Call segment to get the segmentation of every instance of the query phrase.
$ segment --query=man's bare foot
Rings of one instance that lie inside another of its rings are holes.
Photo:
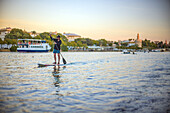
[[[56,64],[56,62],[52,63],[55,64]]]

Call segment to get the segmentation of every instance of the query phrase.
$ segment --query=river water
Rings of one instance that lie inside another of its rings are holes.
[[[134,55],[130,54],[122,54],[119,52],[64,52],[62,53],[68,64],[63,66],[38,67],[37,63],[44,63],[48,64],[53,62],[53,53],[14,53],[10,52],[4,53],[2,51],[0,58],[0,112],[50,112],[87,112],[110,113],[118,113],[122,112],[127,113],[165,113],[170,112],[170,53],[166,52],[160,53],[138,53]]]

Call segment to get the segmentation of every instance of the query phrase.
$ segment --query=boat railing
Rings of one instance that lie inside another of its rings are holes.
[[[41,45],[46,43],[34,43],[28,42],[26,43],[18,42],[18,45]]]
[[[18,39],[17,43],[20,44],[26,44],[31,45],[31,44],[35,45],[39,45],[43,43],[47,43],[46,42],[45,40],[31,39]]]

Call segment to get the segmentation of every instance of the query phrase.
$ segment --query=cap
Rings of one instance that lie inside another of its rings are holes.
[[[60,38],[60,35],[58,35],[57,38]]]

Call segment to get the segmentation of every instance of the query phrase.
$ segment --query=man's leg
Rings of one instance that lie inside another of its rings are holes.
[[[54,53],[54,58],[56,64],[56,53]]]
[[[60,64],[60,53],[58,53],[58,64]]]

